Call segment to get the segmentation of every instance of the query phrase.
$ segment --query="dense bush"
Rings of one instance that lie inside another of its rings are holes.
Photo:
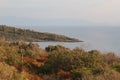
[[[4,39],[1,39],[0,42],[0,61],[1,63],[5,63],[6,64],[4,69],[1,65],[0,68],[2,70],[4,70],[8,69],[7,66],[7,64],[9,68],[9,66],[13,66],[16,70],[16,72],[15,72],[11,70],[11,72],[15,73],[15,75],[12,75],[12,73],[7,75],[7,70],[6,72],[4,71],[3,71],[4,72],[0,74],[4,76],[4,78],[2,79],[7,80],[29,80],[21,77],[25,76],[24,75],[24,72],[22,71],[29,71],[26,73],[30,72],[29,73],[31,72],[35,74],[37,69],[36,66],[39,62],[36,64],[34,64],[38,57],[39,58],[43,56],[45,56],[43,57],[47,56],[46,52],[40,48],[39,47],[37,44],[29,43],[28,44],[23,41],[16,42],[12,43],[14,42],[8,42]],[[10,77],[7,76],[14,76],[9,78],[11,79],[5,79]],[[20,77],[19,78],[19,79],[16,78]],[[1,70],[0,73],[1,72],[2,72]],[[17,72],[18,70],[18,74]],[[1,76],[0,79],[1,80]],[[33,70],[30,70],[31,69]],[[6,74],[3,74],[4,73]]]
[[[106,68],[106,66],[104,62],[102,61],[100,57],[101,57],[100,52],[96,50],[93,50],[88,52],[83,50],[84,49],[78,48],[77,48],[73,50],[63,50],[63,48],[59,48],[59,51],[58,48],[54,48],[58,46],[52,46],[49,52],[48,60],[42,67],[41,65],[40,72],[41,72],[45,74],[52,74],[60,72],[58,71],[60,70],[67,71],[71,73],[73,75],[70,77],[74,79],[72,80],[77,80],[77,78],[81,80],[82,80],[83,76],[86,75],[90,75],[88,74],[95,75],[103,74]]]
[[[112,64],[112,68],[117,71],[120,72],[120,62],[116,62]]]
[[[57,51],[59,52],[64,51],[70,51],[70,49],[68,48],[63,47],[65,46],[59,45],[55,46],[50,45],[44,49],[48,52]]]

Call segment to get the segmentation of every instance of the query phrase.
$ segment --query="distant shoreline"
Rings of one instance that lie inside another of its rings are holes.
[[[52,42],[50,41],[55,42],[53,41],[58,42],[84,42],[78,39],[69,37],[64,35],[60,35],[52,33],[47,32],[43,33],[44,32],[39,32],[27,29],[16,28],[14,27],[4,25],[0,25],[0,36],[4,38],[8,41],[14,41],[12,42],[16,41],[14,42],[21,40],[23,40],[29,42],[50,42],[48,41]]]
[[[81,42],[85,42],[83,41],[25,41],[28,42],[65,42],[68,43],[66,42],[71,43]]]

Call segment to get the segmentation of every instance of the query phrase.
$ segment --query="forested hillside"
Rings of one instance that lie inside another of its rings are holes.
[[[4,25],[0,25],[0,37],[2,37],[6,39],[6,40],[13,41],[25,40],[26,41],[33,41],[31,42],[36,41],[34,42],[38,41],[36,42],[45,41],[51,41],[66,42],[79,42],[80,40],[68,37],[63,35],[59,35],[50,33],[44,33],[31,30],[26,29],[22,29],[8,26]]]

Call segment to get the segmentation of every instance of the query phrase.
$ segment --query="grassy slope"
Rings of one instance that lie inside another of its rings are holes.
[[[13,40],[11,41],[16,40],[17,41],[22,39],[26,41],[39,41],[37,42],[44,41],[51,41],[66,42],[79,42],[80,40],[68,37],[63,35],[59,35],[50,33],[46,33],[38,32],[30,30],[26,29],[28,30],[24,29],[23,29],[12,27],[11,27],[4,25],[0,25],[0,36],[3,37],[4,37],[8,40]]]

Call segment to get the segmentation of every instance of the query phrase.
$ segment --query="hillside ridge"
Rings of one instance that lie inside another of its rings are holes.
[[[23,40],[30,42],[46,42],[50,41],[61,42],[82,42],[80,40],[73,38],[72,38],[62,35],[55,34],[46,32],[40,32],[32,30],[27,29],[23,29],[10,26],[4,25],[0,25],[0,36],[8,40],[9,41],[18,41],[22,39]]]

